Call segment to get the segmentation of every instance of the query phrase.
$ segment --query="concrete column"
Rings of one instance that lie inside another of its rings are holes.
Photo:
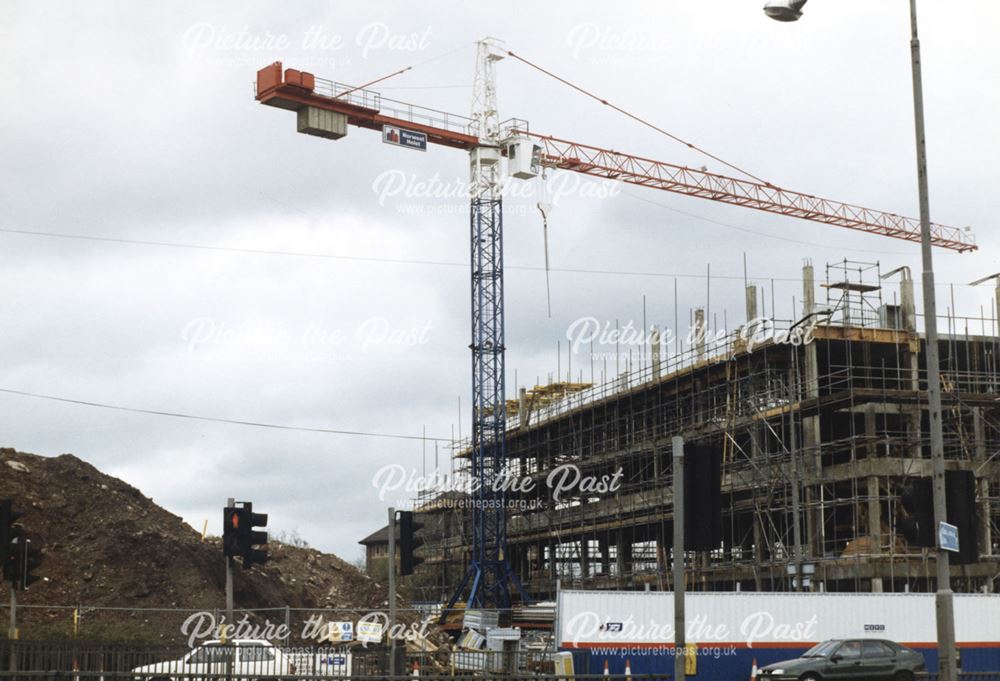
[[[746,320],[747,324],[758,318],[757,291],[757,286],[753,284],[746,285],[745,297]]]
[[[802,315],[805,316],[810,314],[815,311],[815,294],[814,269],[810,261],[805,260],[802,271],[803,275],[803,282]]]
[[[528,425],[528,403],[526,393],[527,392],[525,388],[520,388],[518,396],[518,425],[523,428]]]
[[[803,449],[802,453],[804,494],[807,508],[805,515],[806,523],[807,545],[814,556],[823,556],[824,527],[822,505],[816,502],[822,498],[821,490],[819,481],[822,479],[821,436],[819,416],[808,416],[802,418],[802,435]],[[818,345],[814,342],[803,347],[803,378],[804,400],[810,400],[819,396],[818,363]]]
[[[661,361],[661,352],[662,348],[661,333],[658,327],[654,325],[651,330],[650,336],[651,354],[651,375],[653,379],[659,378],[662,370]]]
[[[916,335],[917,321],[914,291],[914,285],[909,268],[905,267],[901,271],[900,292],[900,303],[903,329],[910,334],[907,347],[904,353],[902,362],[904,367],[908,367],[909,381],[909,389],[919,391],[919,368],[918,364],[919,340]],[[921,409],[919,405],[910,406],[907,420],[908,434],[910,441],[909,454],[910,458],[919,458],[921,454],[921,448],[919,442],[922,436],[921,419]],[[905,375],[901,373],[901,388],[905,386]]]
[[[868,533],[873,556],[881,556],[881,509],[879,501],[880,492],[879,477],[870,475],[867,479],[867,501]],[[883,581],[881,577],[873,577],[871,583],[871,592],[883,592]],[[880,560],[874,560],[874,565],[881,565]]]
[[[913,282],[907,270],[904,271],[900,285],[900,296],[902,320],[903,329],[912,332],[916,332],[916,311]]]
[[[865,438],[865,449],[867,458],[875,458],[877,455],[877,433],[875,404],[870,403],[865,405],[863,410],[864,416]]]
[[[1000,275],[996,278],[995,301],[995,309],[997,320],[997,333],[1000,334]]]
[[[601,556],[601,563],[602,575],[606,577],[610,574],[610,558],[609,543],[607,539],[602,539],[598,538],[598,546]]]
[[[910,442],[909,453],[911,458],[922,458],[923,454],[922,405],[914,404],[910,409],[908,421],[909,438]],[[916,317],[915,306],[912,310],[912,322],[914,329],[913,337],[909,340],[905,357],[909,365],[910,389],[916,392],[920,390],[920,380],[919,357],[921,344],[916,332]],[[908,294],[912,299],[912,281],[909,286],[910,290]]]
[[[978,540],[981,551],[988,555],[992,555],[992,529],[990,520],[991,506],[989,499],[989,479],[984,477],[977,482],[980,501],[979,516],[980,523]],[[975,446],[975,462],[980,463],[987,461],[987,452],[985,438],[985,430],[981,407],[973,407],[973,427]],[[992,579],[987,583],[992,585]]]
[[[702,308],[697,308],[694,313],[694,338],[697,360],[700,361],[705,359],[706,353],[707,329],[705,319],[705,310]]]
[[[590,575],[590,562],[589,539],[583,537],[580,541],[580,553],[581,575],[584,580],[588,579]]]
[[[921,458],[922,454],[921,440],[923,435],[922,430],[922,408],[920,404],[914,404],[909,410],[907,422],[909,443],[909,454],[910,458]],[[920,345],[920,340],[915,335],[909,341],[903,360],[908,363],[909,383],[909,389],[915,392],[919,391],[920,387],[919,353]]]
[[[669,553],[672,543],[670,536],[665,525],[660,525],[656,532],[656,550],[657,570],[659,575],[669,574]],[[663,583],[661,579],[659,589],[664,590]]]
[[[806,518],[807,545],[810,549],[813,556],[824,556],[825,535],[824,514],[824,495],[822,485],[817,484],[806,488],[804,495],[807,507]]]

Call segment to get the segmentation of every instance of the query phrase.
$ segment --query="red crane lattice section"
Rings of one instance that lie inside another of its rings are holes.
[[[920,220],[854,205],[830,200],[773,186],[599,148],[526,131],[513,131],[537,140],[542,146],[542,165],[630,183],[721,202],[914,242],[920,242]],[[961,229],[931,223],[932,244],[961,252],[977,249],[972,235]]]
[[[541,165],[706,199],[912,242],[920,242],[920,220],[784,189],[770,184],[741,179],[583,144],[512,127],[506,132],[531,137],[542,147]],[[479,139],[471,133],[471,119],[462,116],[381,97],[378,92],[317,78],[308,72],[282,68],[280,61],[258,71],[256,97],[261,103],[291,110],[309,106],[344,114],[350,125],[378,130],[384,125],[399,126],[427,134],[429,143],[467,150],[479,145]],[[931,223],[932,245],[960,252],[977,250],[974,237],[968,230]]]

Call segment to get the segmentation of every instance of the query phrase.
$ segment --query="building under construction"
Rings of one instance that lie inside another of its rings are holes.
[[[645,365],[597,384],[559,381],[521,393],[508,403],[507,453],[512,478],[531,476],[533,491],[509,490],[508,558],[533,598],[550,598],[558,588],[670,590],[673,516],[672,436],[683,436],[690,456],[709,456],[717,462],[721,484],[704,499],[716,512],[717,540],[710,549],[685,553],[690,590],[930,591],[935,589],[934,550],[916,546],[904,530],[915,500],[904,503],[904,491],[931,473],[926,374],[910,273],[906,268],[883,274],[877,264],[843,262],[828,266],[817,297],[812,265],[804,267],[800,317],[774,330],[752,322],[732,334],[705,334],[704,312],[695,310],[693,342],[666,348],[655,330]],[[997,365],[1000,342],[995,308],[971,317],[956,317],[953,307],[939,323],[946,469],[966,472],[966,494],[951,494],[948,518],[964,514],[970,524],[962,532],[963,550],[972,557],[951,568],[955,591],[992,591],[1000,586],[1000,376]],[[411,580],[413,598],[430,601],[447,599],[466,572],[469,558],[468,496],[453,490],[426,490],[415,503],[423,518],[423,563]],[[615,482],[608,486],[579,484],[553,499],[549,475],[570,463],[584,479]],[[758,290],[748,285],[746,319],[758,319]],[[454,454],[458,469],[468,465],[468,450],[458,445]]]

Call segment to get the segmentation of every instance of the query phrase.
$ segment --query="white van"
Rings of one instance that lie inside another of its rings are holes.
[[[225,644],[220,641],[210,641],[192,650],[181,659],[142,666],[132,670],[137,681],[184,681],[201,675],[212,676],[225,676],[232,661],[232,678],[244,681],[262,681],[287,677],[296,674],[296,666],[282,651],[266,641],[238,639]]]

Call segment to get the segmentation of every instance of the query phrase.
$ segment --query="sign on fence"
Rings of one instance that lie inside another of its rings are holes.
[[[327,632],[325,640],[333,643],[344,642],[350,642],[354,640],[354,632],[353,623],[348,621],[342,621],[338,622],[327,622]]]
[[[377,643],[381,642],[383,634],[383,626],[381,622],[359,621],[356,633],[358,641],[368,643]]]

